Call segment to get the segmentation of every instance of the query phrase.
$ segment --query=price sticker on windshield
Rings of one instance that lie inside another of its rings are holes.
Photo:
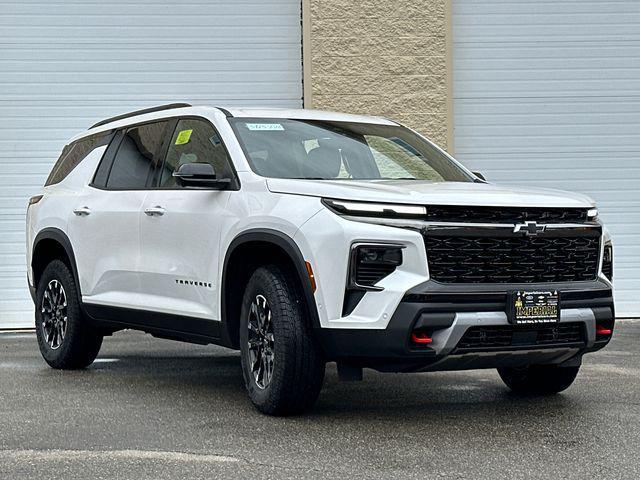
[[[284,127],[278,123],[247,123],[246,125],[249,130],[256,131],[284,131]]]

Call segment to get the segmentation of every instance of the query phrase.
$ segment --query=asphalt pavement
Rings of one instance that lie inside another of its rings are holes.
[[[205,347],[161,340],[131,330],[106,338],[96,364],[83,371],[54,371],[40,359],[34,334],[0,334],[0,479],[129,479],[296,478],[396,478],[499,479],[531,478],[574,479],[640,479],[640,321],[619,322],[612,342],[605,350],[586,356],[577,382],[563,394],[548,398],[520,398],[509,393],[493,370],[420,374],[382,374],[366,370],[364,382],[338,382],[334,364],[328,367],[324,388],[313,413],[293,418],[269,418],[255,411],[244,393],[237,353],[214,346]]]

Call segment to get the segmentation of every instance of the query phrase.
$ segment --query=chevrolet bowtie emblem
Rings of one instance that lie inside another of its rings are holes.
[[[529,236],[530,235],[536,235],[545,231],[546,227],[545,225],[539,225],[534,221],[527,221],[522,224],[516,224],[514,228],[513,232],[516,233],[522,232]]]

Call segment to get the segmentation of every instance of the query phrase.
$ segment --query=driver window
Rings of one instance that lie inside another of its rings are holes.
[[[204,120],[196,119],[181,119],[178,123],[172,137],[163,166],[160,181],[160,188],[178,188],[175,178],[171,175],[183,164],[199,162],[212,164],[218,178],[228,178],[232,177],[229,157],[219,135],[210,123]]]

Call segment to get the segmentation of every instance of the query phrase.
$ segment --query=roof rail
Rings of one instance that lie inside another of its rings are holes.
[[[120,120],[139,115],[172,109],[179,108],[187,107],[191,107],[192,105],[185,103],[173,103],[171,104],[162,105],[134,111],[116,116],[103,120],[91,126],[89,129],[95,128],[106,124]]]
[[[227,118],[233,118],[233,115],[226,109],[222,107],[214,107],[216,108],[222,112]]]

